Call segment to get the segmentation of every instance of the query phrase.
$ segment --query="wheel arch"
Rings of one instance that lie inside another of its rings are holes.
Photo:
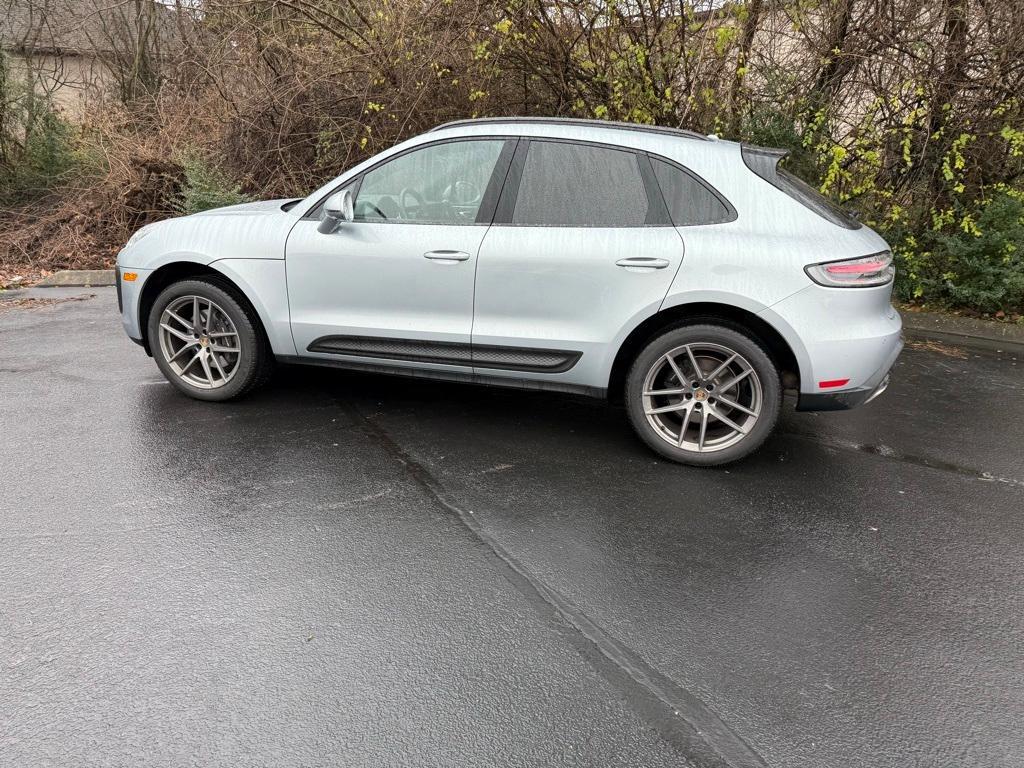
[[[181,280],[200,278],[211,278],[219,285],[230,292],[251,311],[257,320],[256,325],[265,343],[270,344],[266,326],[267,319],[249,295],[238,282],[210,264],[182,260],[166,263],[149,275],[144,284],[139,298],[138,309],[139,328],[142,334],[142,342],[147,354],[152,354],[148,332],[148,317],[156,298],[168,286]]]
[[[699,301],[667,307],[639,323],[626,337],[620,345],[611,367],[608,385],[609,399],[620,400],[631,363],[642,348],[652,339],[671,326],[699,322],[711,322],[726,325],[753,336],[765,347],[779,371],[784,389],[799,389],[801,373],[800,364],[792,346],[778,329],[755,312],[727,303],[712,301]]]

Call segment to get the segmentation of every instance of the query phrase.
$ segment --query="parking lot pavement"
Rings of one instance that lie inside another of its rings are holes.
[[[660,461],[631,435],[622,410],[592,400],[309,369],[283,370],[270,388],[236,404],[212,405],[186,400],[165,384],[154,364],[122,335],[109,289],[89,289],[92,299],[0,309],[0,763],[10,765],[393,765],[1024,766],[1024,363],[1013,353],[913,342],[899,362],[890,391],[859,412],[814,415],[786,411],[777,434],[755,458],[723,470],[694,470]]]

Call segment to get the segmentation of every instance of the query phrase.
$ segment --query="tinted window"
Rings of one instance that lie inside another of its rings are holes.
[[[483,196],[504,144],[504,140],[479,140],[437,144],[407,153],[372,170],[363,177],[355,204],[355,220],[399,223],[474,224]]]
[[[631,152],[583,145],[533,140],[530,144],[512,218],[513,224],[555,227],[627,227],[642,226],[647,219],[648,199],[636,156]]]
[[[703,184],[694,177],[679,168],[661,160],[651,158],[653,168],[674,225],[679,226],[720,223],[732,219],[731,214],[727,206]]]
[[[846,211],[831,201],[810,185],[784,168],[777,167],[776,172],[775,185],[800,202],[823,217],[839,225],[849,229],[856,229],[863,225]]]

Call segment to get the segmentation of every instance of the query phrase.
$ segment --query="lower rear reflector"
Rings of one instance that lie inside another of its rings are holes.
[[[831,380],[820,381],[818,386],[822,389],[840,387],[846,385],[849,381],[848,377],[847,379],[843,379]]]

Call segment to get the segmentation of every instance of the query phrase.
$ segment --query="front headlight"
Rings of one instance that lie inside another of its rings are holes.
[[[125,246],[127,248],[137,244],[139,241],[152,232],[154,224],[149,224],[139,229],[130,237]]]

